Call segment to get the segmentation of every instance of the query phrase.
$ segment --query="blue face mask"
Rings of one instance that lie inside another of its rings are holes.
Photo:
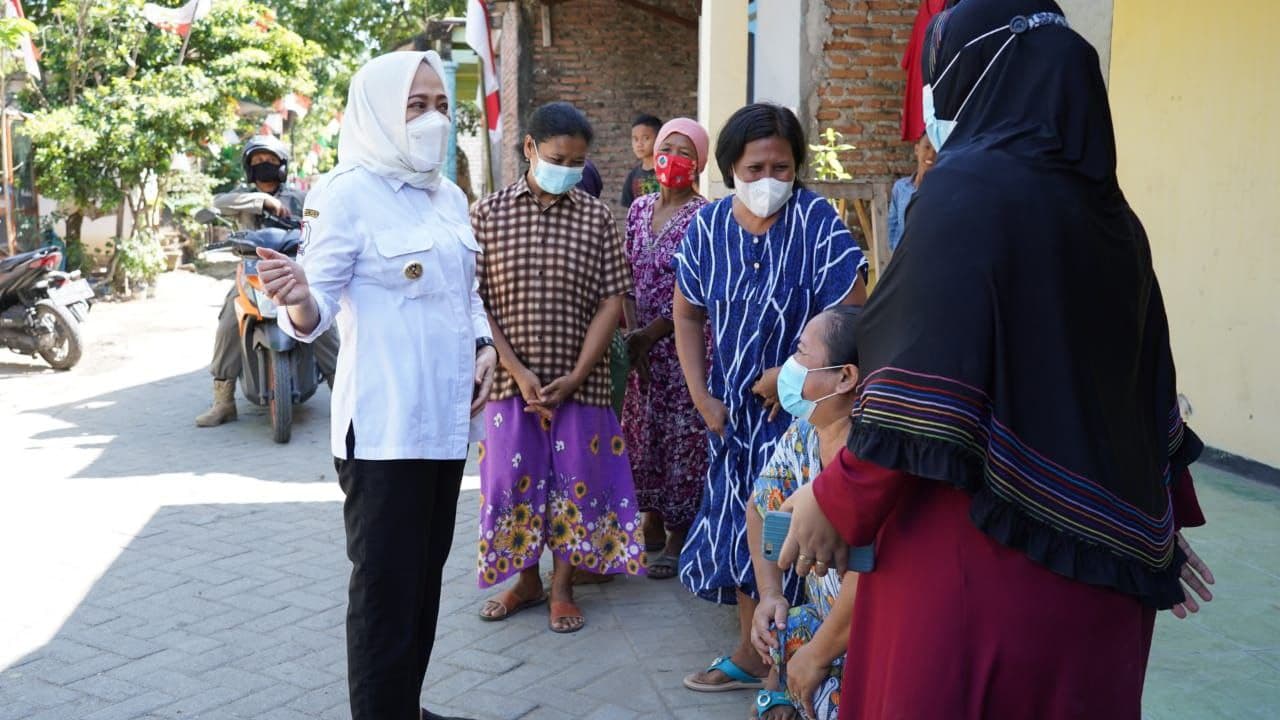
[[[818,403],[840,393],[834,392],[815,400],[808,400],[803,397],[803,389],[807,376],[810,372],[841,369],[840,365],[809,369],[800,364],[795,358],[791,357],[784,364],[779,372],[777,383],[779,401],[783,409],[798,419],[808,421],[812,415]]]
[[[535,153],[538,158],[538,162],[533,168],[533,177],[538,186],[544,191],[553,195],[562,195],[567,193],[581,181],[584,173],[584,167],[571,167],[553,164],[542,158],[535,145]]]
[[[941,120],[935,116],[932,88],[929,84],[925,84],[922,90],[922,101],[925,129],[926,134],[935,151],[939,151],[956,126],[957,120]]]
[[[926,134],[936,151],[941,151],[943,146],[956,127],[960,114],[978,86],[1003,52],[1016,37],[1030,30],[1050,25],[1069,27],[1064,16],[1054,13],[1043,12],[1027,16],[1019,16],[1012,19],[1009,24],[983,34],[965,44],[947,66],[934,80],[932,84],[925,84],[922,89],[922,111]],[[940,82],[946,75],[964,50],[992,35],[1006,30],[1010,32],[1009,37],[992,58],[958,108],[954,118],[947,120],[937,118],[934,105],[933,86]]]

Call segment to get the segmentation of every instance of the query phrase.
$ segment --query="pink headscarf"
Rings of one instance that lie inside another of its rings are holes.
[[[676,133],[684,135],[690,139],[694,145],[697,153],[697,172],[702,173],[708,162],[709,137],[707,131],[695,120],[681,117],[672,119],[662,126],[656,137],[654,148],[660,148],[663,142],[669,135]]]

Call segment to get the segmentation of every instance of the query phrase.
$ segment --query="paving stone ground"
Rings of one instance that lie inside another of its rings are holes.
[[[270,442],[266,415],[241,401],[241,419],[219,429],[196,430],[191,421],[209,400],[207,361],[214,321],[225,287],[206,277],[181,273],[163,276],[157,300],[95,307],[86,328],[90,341],[84,362],[71,373],[55,373],[26,358],[0,356],[0,662],[0,720],[179,718],[347,718],[343,626],[348,565],[344,555],[340,496],[327,447],[328,395],[324,388],[297,413],[293,442],[283,447]],[[502,623],[481,623],[474,615],[484,596],[475,586],[473,564],[478,482],[471,475],[460,500],[455,548],[447,569],[440,630],[423,700],[434,708],[484,719],[745,718],[750,699],[746,694],[700,695],[682,689],[679,678],[730,647],[735,625],[732,611],[694,600],[675,583],[632,578],[578,591],[589,627],[573,636],[548,633],[545,610],[528,612]],[[1196,471],[1211,525],[1190,535],[1217,574],[1219,599],[1189,623],[1161,617],[1146,690],[1147,718],[1275,718],[1280,711],[1280,490],[1205,468]]]

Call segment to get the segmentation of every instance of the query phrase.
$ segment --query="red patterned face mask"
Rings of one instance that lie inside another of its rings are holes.
[[[660,153],[655,156],[655,172],[658,183],[665,187],[678,190],[688,188],[693,185],[695,177],[695,162],[688,158],[670,153]]]

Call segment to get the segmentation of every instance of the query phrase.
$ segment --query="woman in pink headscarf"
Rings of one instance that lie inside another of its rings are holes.
[[[672,259],[695,215],[707,203],[694,186],[708,159],[708,133],[694,120],[677,117],[661,127],[655,142],[655,172],[661,191],[638,198],[629,209],[625,248],[634,273],[635,299],[627,305],[628,345],[633,372],[629,379],[622,419],[640,509],[647,512],[645,538],[664,538],[660,552],[656,545],[649,547],[648,577],[659,580],[674,577],[685,536],[699,506],[706,469],[705,427],[687,392],[674,341],[672,311],[675,281]]]

